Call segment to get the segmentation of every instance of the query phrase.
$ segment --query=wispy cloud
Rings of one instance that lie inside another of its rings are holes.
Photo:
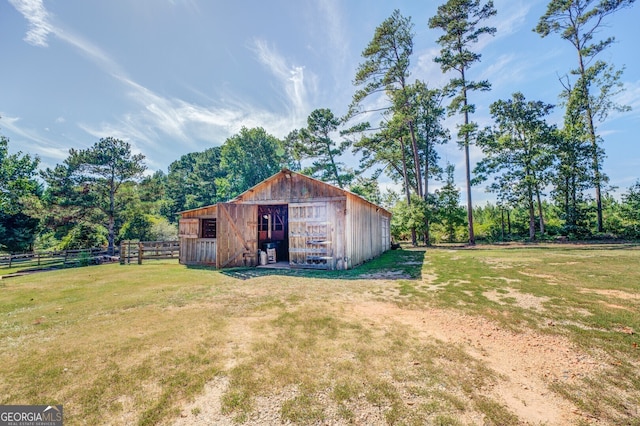
[[[53,30],[52,26],[49,21],[49,15],[43,4],[43,0],[8,0],[25,18],[29,24],[29,29],[25,37],[25,41],[35,46],[47,47],[47,37]]]
[[[66,158],[68,155],[68,147],[61,148],[58,143],[44,137],[37,131],[33,129],[27,129],[20,125],[20,118],[16,117],[12,117],[2,113],[1,114],[0,126],[23,138],[30,141],[29,151],[34,152],[39,155],[60,160]],[[16,149],[22,151],[27,149],[27,147],[18,145]]]
[[[45,8],[42,0],[9,0],[12,5],[22,14],[29,23],[29,30],[25,37],[25,41],[35,46],[48,47],[47,39],[50,33],[61,40],[77,48],[81,53],[85,55],[112,74],[121,74],[122,72],[119,66],[105,53],[99,48],[87,40],[67,29],[63,29],[51,22],[51,15]]]
[[[613,113],[611,119],[613,119],[624,114],[630,114],[636,119],[640,119],[640,80],[633,82],[624,82],[624,90],[616,96],[615,102],[619,105],[627,106],[631,107],[631,111],[623,113]]]
[[[255,41],[254,48],[259,60],[276,76],[283,91],[287,109],[286,113],[279,115],[257,108],[249,103],[226,99],[224,106],[211,105],[207,106],[192,104],[176,98],[164,97],[128,77],[120,65],[100,48],[85,38],[68,29],[52,24],[50,14],[45,8],[42,0],[10,0],[11,4],[22,14],[31,26],[24,40],[36,46],[47,47],[47,37],[52,35],[72,46],[112,77],[121,82],[131,100],[141,108],[122,115],[112,122],[91,123],[79,122],[78,127],[96,138],[111,136],[132,142],[133,146],[137,143],[162,151],[160,141],[173,140],[196,149],[199,142],[208,141],[211,145],[223,143],[225,137],[239,131],[242,126],[252,127],[261,126],[281,137],[304,120],[308,111],[308,86],[313,87],[315,78],[306,76],[304,67],[288,65],[284,58],[262,40]],[[39,149],[45,155],[64,158],[62,151],[45,147],[54,144],[34,131],[21,129],[16,119],[3,121],[14,133],[43,146]],[[55,121],[61,123],[62,117]]]
[[[490,20],[490,25],[495,26],[497,30],[496,35],[497,38],[507,37],[521,30],[523,25],[525,25],[527,21],[527,16],[531,10],[533,4],[540,2],[540,0],[535,1],[531,0],[524,1],[520,0],[498,0],[496,3],[497,15]]]
[[[284,57],[278,53],[276,49],[270,46],[267,41],[260,39],[254,39],[251,48],[256,54],[259,61],[268,68],[273,75],[277,78],[286,96],[286,100],[293,122],[298,122],[305,117],[309,111],[308,100],[307,83],[305,80],[305,71],[304,67],[295,65],[289,65]]]

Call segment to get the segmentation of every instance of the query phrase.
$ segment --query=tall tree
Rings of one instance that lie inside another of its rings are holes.
[[[221,199],[229,199],[234,197],[281,170],[288,162],[285,156],[286,152],[282,141],[269,134],[262,128],[256,128],[248,129],[243,127],[239,133],[227,139],[222,147],[220,155],[220,166],[224,176],[215,180]]]
[[[194,201],[195,195],[199,192],[197,188],[194,170],[197,160],[201,153],[197,152],[191,152],[183,155],[169,165],[167,177],[167,196],[169,207],[165,213],[168,219],[172,221],[176,220],[175,213],[181,211],[206,205],[207,204],[199,204],[198,201]]]
[[[640,238],[640,180],[638,180],[630,187],[626,193],[622,194],[621,216],[625,221],[625,233],[628,237],[635,238]]]
[[[369,177],[360,176],[356,177],[350,186],[349,190],[354,193],[362,197],[375,204],[380,205],[383,201],[377,177],[376,175]]]
[[[507,190],[509,194],[519,194],[520,201],[525,205],[529,214],[529,240],[535,240],[535,207],[537,203],[540,228],[540,232],[544,235],[544,224],[541,191],[547,184],[554,158],[552,152],[555,129],[546,123],[545,118],[551,111],[554,106],[538,101],[526,101],[522,92],[513,93],[512,99],[495,101],[490,107],[491,114],[496,123],[496,127],[485,132],[478,139],[478,143],[486,156],[477,165],[474,171],[479,179],[485,179],[492,174],[497,174],[495,183],[489,186],[489,191],[500,192]]]
[[[49,169],[44,173],[45,179],[53,185],[57,193],[55,198],[50,199],[54,204],[61,201],[67,206],[76,209],[83,215],[93,215],[94,219],[99,217],[96,213],[101,214],[104,219],[108,235],[108,253],[114,253],[114,244],[116,232],[116,220],[118,216],[126,207],[126,201],[117,196],[124,184],[138,180],[147,168],[143,163],[144,155],[132,153],[130,144],[116,138],[108,137],[101,139],[90,148],[83,150],[69,149],[69,156],[65,161],[63,166],[58,166],[53,171]]]
[[[437,145],[446,143],[449,139],[449,131],[443,127],[443,121],[446,110],[442,105],[444,95],[441,89],[429,89],[426,84],[418,80],[413,86],[415,101],[411,103],[415,105],[416,131],[420,154],[420,163],[423,168],[422,175],[424,180],[423,187],[423,198],[426,204],[427,212],[425,216],[424,234],[423,238],[426,245],[430,244],[430,238],[429,234],[430,226],[429,222],[433,213],[435,206],[433,195],[429,193],[430,183],[432,179],[440,180],[443,169],[438,165],[439,155],[436,149]]]
[[[445,184],[441,189],[436,190],[437,214],[435,221],[440,224],[443,228],[446,240],[452,243],[456,238],[456,230],[465,224],[465,212],[460,206],[460,190],[455,186],[454,175],[455,170],[453,164],[447,164],[445,169],[446,177]]]
[[[399,123],[406,129],[407,143],[411,149],[411,155],[407,160],[413,163],[416,176],[415,185],[417,189],[417,194],[422,198],[422,180],[420,174],[420,169],[417,139],[415,133],[415,119],[411,113],[409,86],[408,79],[409,75],[410,57],[413,52],[413,25],[410,19],[401,15],[400,10],[395,10],[389,18],[376,28],[373,38],[361,54],[366,60],[358,67],[354,81],[355,86],[362,86],[355,93],[349,109],[348,118],[362,111],[362,103],[367,97],[384,93],[390,102],[384,107],[375,109],[379,111],[392,111],[396,127]],[[404,136],[400,144],[404,144]],[[406,163],[403,167],[409,167]]]
[[[569,88],[564,91],[565,105],[564,126],[555,139],[556,144],[554,150],[558,163],[551,182],[553,186],[552,195],[556,203],[560,208],[562,212],[561,216],[564,221],[563,232],[567,235],[586,235],[591,232],[587,226],[587,205],[584,194],[586,190],[593,187],[593,176],[591,172],[591,152],[592,148],[588,135],[580,104],[575,92]]]
[[[603,233],[602,202],[602,185],[604,177],[602,173],[602,161],[603,153],[599,147],[601,139],[597,132],[596,120],[602,121],[612,109],[626,109],[615,104],[612,99],[621,89],[619,81],[622,72],[594,58],[614,42],[614,37],[609,37],[603,40],[596,40],[595,36],[603,26],[606,17],[621,9],[631,6],[636,0],[553,0],[548,4],[546,13],[541,17],[534,31],[545,37],[552,33],[558,33],[562,39],[569,41],[577,51],[578,67],[570,72],[577,77],[577,81],[572,90],[586,126],[586,131],[591,144],[591,152],[592,170],[596,196],[598,231]]]
[[[9,139],[0,135],[0,248],[12,251],[24,251],[30,248],[35,238],[40,223],[37,218],[25,213],[23,206],[25,197],[38,196],[41,188],[35,179],[36,171],[40,159],[20,152],[13,154],[8,154]]]
[[[463,117],[463,124],[458,127],[458,135],[459,143],[464,150],[467,193],[467,214],[469,233],[469,244],[475,245],[475,238],[473,228],[473,210],[471,192],[471,172],[469,154],[469,148],[478,125],[470,121],[469,115],[475,111],[475,106],[469,102],[468,92],[478,90],[485,91],[490,89],[490,84],[487,80],[475,82],[468,79],[467,73],[471,65],[480,60],[481,55],[470,50],[470,46],[478,41],[480,36],[486,34],[493,35],[497,30],[493,27],[483,26],[477,27],[481,22],[496,14],[492,0],[481,6],[479,0],[449,0],[439,7],[436,15],[429,19],[429,28],[440,28],[444,33],[437,41],[442,47],[439,57],[435,57],[435,62],[439,63],[443,72],[453,71],[457,73],[457,77],[452,78],[446,88],[453,97],[449,107],[449,115],[461,113]]]
[[[298,146],[297,150],[301,155],[302,159],[310,159],[314,162],[305,172],[324,181],[336,184],[341,188],[345,188],[353,178],[353,173],[348,170],[339,158],[351,144],[346,140],[338,144],[332,140],[331,135],[337,131],[340,121],[330,109],[323,108],[314,110],[307,119],[307,127],[298,131]]]

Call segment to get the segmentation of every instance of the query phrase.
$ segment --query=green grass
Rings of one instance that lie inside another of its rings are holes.
[[[372,319],[353,310],[366,303],[389,303],[408,313],[437,308],[489,319],[506,329],[564,336],[589,353],[605,358],[611,366],[598,375],[570,384],[559,382],[552,384],[553,390],[605,424],[639,424],[640,378],[638,370],[640,319],[640,250],[634,246],[589,246],[575,247],[535,245],[517,248],[431,249],[393,251],[352,271],[283,271],[259,269],[216,270],[181,266],[174,261],[155,261],[140,265],[106,265],[46,272],[0,281],[0,404],[64,404],[66,424],[167,424],[216,377],[225,376],[229,384],[220,398],[222,412],[240,424],[252,418],[259,398],[280,395],[280,419],[296,424],[319,424],[336,416],[346,422],[358,422],[357,413],[365,405],[376,415],[375,421],[391,424],[467,424],[462,419],[480,415],[487,424],[514,424],[518,417],[485,391],[504,379],[464,348],[417,335],[410,326],[394,319]],[[200,407],[191,410],[192,415],[201,415]]]

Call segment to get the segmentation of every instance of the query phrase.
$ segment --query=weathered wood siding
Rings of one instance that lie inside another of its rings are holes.
[[[247,205],[228,203],[218,203],[216,268],[247,266],[256,266],[258,261],[257,256],[258,221],[257,212],[257,205]]]
[[[188,210],[180,213],[181,219],[194,218],[203,218],[201,217],[215,218],[217,215],[217,204],[215,205],[211,205],[196,209]]]
[[[200,219],[196,218],[184,218],[179,220],[179,238],[198,238],[200,233],[199,229]]]
[[[210,238],[201,238],[201,218],[196,215],[184,218],[185,214],[179,221],[179,233],[180,249],[179,262],[182,264],[193,265],[197,264],[206,265],[216,265],[216,239]],[[216,218],[212,214],[211,209],[207,209],[209,214],[203,215],[206,218]]]
[[[230,202],[245,203],[268,204],[282,204],[306,202],[316,202],[329,201],[335,198],[345,198],[345,194],[341,189],[317,180],[313,179],[294,173],[288,173],[290,177],[286,177],[287,173],[279,173],[255,187],[250,189]]]
[[[347,269],[351,268],[371,259],[378,256],[390,248],[390,239],[389,224],[390,214],[384,210],[350,193],[347,197],[346,207],[347,211],[346,218],[346,235]]]
[[[289,203],[289,254],[291,267],[326,269],[345,269],[344,252],[345,200],[304,203]]]
[[[180,263],[188,265],[207,265],[216,266],[216,239],[188,238],[180,238]]]
[[[288,205],[289,258],[291,266],[298,267],[333,269],[349,269],[377,256],[390,248],[389,212],[357,196],[339,188],[294,172],[283,170],[228,202],[181,212],[180,229],[181,252],[180,257],[182,263],[192,264],[197,263],[214,264],[219,268],[238,266],[257,265],[258,221],[258,205]],[[217,239],[201,239],[202,229],[202,220],[206,218],[217,218]]]

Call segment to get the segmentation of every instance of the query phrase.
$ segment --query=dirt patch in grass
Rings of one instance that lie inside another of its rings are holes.
[[[583,289],[582,292],[587,293],[594,293],[605,296],[612,297],[624,300],[640,300],[640,293],[632,293],[625,291],[609,289]]]
[[[537,296],[520,292],[514,289],[508,288],[504,288],[499,291],[494,289],[483,293],[483,295],[492,301],[502,304],[511,303],[524,309],[530,309],[542,312],[544,309],[543,303],[549,301],[549,298]]]
[[[605,367],[602,362],[580,351],[564,337],[547,335],[532,331],[516,332],[504,329],[487,319],[442,309],[404,309],[393,303],[359,300],[355,303],[339,303],[342,320],[367,324],[373,329],[389,329],[399,326],[407,328],[409,334],[426,343],[456,347],[493,371],[500,379],[476,392],[499,402],[518,417],[521,424],[573,425],[585,420],[577,407],[550,390],[550,385],[554,383],[575,384],[581,379],[593,376]],[[229,383],[227,379],[219,378],[208,384],[204,393],[182,409],[181,417],[175,422],[175,426],[204,424],[234,425],[232,417],[221,414],[220,399],[227,389]],[[298,389],[290,387],[271,395],[257,398],[254,402],[252,413],[245,421],[249,424],[278,424],[282,422],[282,412],[285,402],[303,399]],[[351,416],[345,419],[338,411],[339,407],[331,409],[325,407],[323,424],[384,424],[384,412],[374,404],[355,404],[350,407]],[[472,424],[482,423],[482,414],[466,409],[457,420]],[[240,341],[252,333],[243,331],[239,323],[233,327],[234,341]],[[404,404],[414,405],[411,395],[405,395]],[[528,306],[537,306],[538,302],[527,301]],[[327,406],[331,405],[327,396]]]
[[[532,331],[517,333],[502,329],[488,320],[445,310],[433,309],[422,311],[408,311],[389,304],[377,303],[366,303],[355,308],[356,312],[378,321],[399,321],[409,325],[426,339],[437,339],[455,345],[460,345],[467,352],[476,358],[485,361],[488,366],[504,378],[491,389],[492,394],[499,398],[523,421],[534,424],[575,424],[580,418],[577,408],[549,390],[548,385],[554,381],[573,382],[580,378],[586,377],[603,368],[602,363],[576,349],[568,340],[558,336],[543,335]]]

